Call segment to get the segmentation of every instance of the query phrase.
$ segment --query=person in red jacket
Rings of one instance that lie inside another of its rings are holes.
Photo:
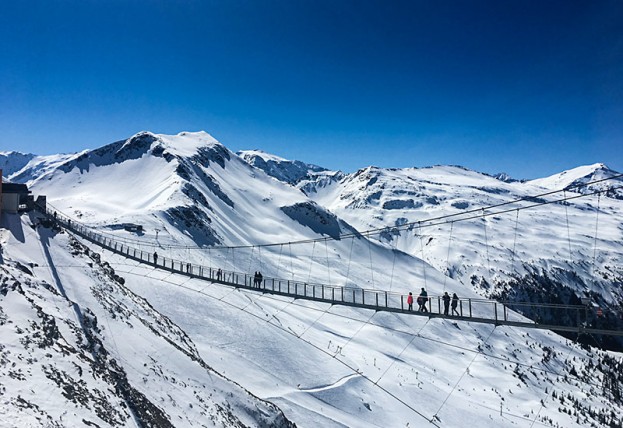
[[[407,299],[408,307],[408,311],[412,311],[413,300],[413,296],[411,292],[410,291]]]

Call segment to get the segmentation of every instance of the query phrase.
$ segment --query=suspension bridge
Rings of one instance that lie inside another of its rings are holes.
[[[595,315],[589,301],[582,305],[574,305],[510,302],[471,298],[459,298],[454,315],[450,314],[442,296],[428,295],[423,306],[424,310],[411,310],[407,302],[407,295],[390,291],[307,282],[274,277],[263,277],[259,282],[254,275],[234,270],[194,263],[167,257],[130,245],[125,241],[97,231],[65,216],[58,211],[38,208],[47,218],[86,240],[104,249],[144,264],[173,273],[229,286],[296,298],[375,310],[399,313],[422,317],[450,319],[454,321],[462,321],[548,330],[581,334],[591,334],[623,336],[623,330],[600,328],[600,317]],[[547,319],[556,319],[556,324],[544,323],[525,317],[521,313],[540,314],[547,314]],[[564,200],[583,196],[566,196]],[[530,207],[546,204],[540,202]],[[495,206],[501,208],[506,203]]]

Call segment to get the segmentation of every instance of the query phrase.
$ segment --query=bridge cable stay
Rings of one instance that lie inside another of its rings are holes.
[[[419,336],[425,325],[433,318],[428,318],[424,325],[417,332],[407,331],[397,328],[375,323],[370,318],[366,323],[371,326],[381,328],[393,332],[417,337],[422,340],[437,344],[458,350],[469,352],[481,355],[486,358],[489,358],[528,368],[529,369],[556,376],[563,376],[560,372],[545,368],[538,367],[533,364],[523,363],[518,360],[512,360],[508,358],[493,354],[489,354],[479,349],[475,350],[467,347],[426,336]],[[305,306],[298,303],[294,300],[285,307],[292,306],[296,306],[325,314],[328,310]],[[567,374],[575,380],[586,385],[600,387],[600,384],[582,378],[578,376]],[[331,312],[331,315],[343,319],[353,321],[362,322],[360,318],[338,313]],[[282,301],[268,295],[265,295],[261,298],[265,300]],[[574,349],[570,347],[567,357],[563,358],[562,361],[566,360],[568,356]],[[171,284],[181,287],[185,287],[176,283]],[[200,293],[204,291],[191,290]],[[398,360],[396,359],[392,364]],[[241,310],[241,308],[235,307]],[[166,282],[165,280],[160,280]]]
[[[593,281],[593,288],[595,289],[597,284],[596,283],[596,277],[595,273],[596,263],[597,248],[598,232],[599,219],[600,205],[600,199],[601,193],[598,193],[598,200],[596,212],[595,229],[594,237],[593,258],[591,270],[592,270],[591,274]],[[603,348],[603,343],[600,344],[597,340],[593,335],[589,333],[589,335],[593,338],[600,348]],[[585,320],[587,324],[589,320]]]
[[[316,242],[315,240],[313,243],[312,250],[312,252],[310,262],[310,264],[308,276],[308,283],[311,282],[311,276],[314,258],[314,255]]]
[[[450,274],[449,255],[450,257],[451,243],[452,239],[453,229],[454,222],[452,221],[450,224],[450,230],[448,242],[447,254],[447,258],[446,275],[444,275],[443,289],[444,293],[446,289],[446,280]]]
[[[489,280],[493,283],[493,276],[491,270],[489,253],[488,238],[486,220],[485,214],[485,210],[483,207],[482,212],[482,216],[484,231],[485,242],[485,246],[487,261],[487,268],[489,276]]]
[[[288,243],[289,249],[290,268],[291,279],[294,280],[294,270],[293,265],[292,248],[291,243]]]
[[[567,233],[568,243],[569,259],[569,263],[573,262],[572,261],[571,241],[570,234],[570,229],[568,211],[568,203],[564,202],[565,210],[566,223]],[[563,190],[563,197],[566,198],[566,190]]]
[[[600,197],[601,193],[598,193],[598,201],[596,213],[595,229],[594,238],[593,258],[592,271],[592,275],[594,284],[595,286],[595,271],[596,259],[597,249],[598,229],[599,221],[600,201]]]
[[[235,268],[235,248],[232,247],[231,250],[231,260],[230,264],[231,268],[231,272],[230,275],[233,275],[233,273],[236,269]],[[233,277],[232,278],[231,276],[230,281],[233,281]]]
[[[435,426],[440,427],[435,422],[428,419],[428,417],[419,411],[413,406],[390,391],[382,386],[377,384],[368,376],[353,366],[348,362],[337,357],[339,353],[352,339],[358,332],[354,334],[345,345],[338,349],[338,351],[334,354],[314,343],[302,337],[308,329],[305,330],[302,334],[298,335],[292,330],[281,325],[270,322],[272,317],[267,320],[254,313],[248,312],[251,315],[289,334],[315,348],[321,352],[327,355],[341,364],[387,394],[393,399],[402,404],[427,421]],[[361,324],[363,325],[358,331],[364,326],[368,324],[373,325],[370,321],[376,313],[373,313],[369,319]],[[323,313],[313,322],[315,323],[330,310],[331,306],[326,311],[319,310]],[[223,303],[230,305],[237,309],[242,310],[231,303],[232,302],[223,301]],[[336,316],[341,317],[341,314],[331,314]]]
[[[278,328],[313,347],[327,355],[371,383],[382,391],[386,393],[392,398],[404,405],[433,425],[438,426],[436,422],[432,420],[379,384],[383,374],[376,382],[358,369],[352,366],[347,362],[338,357],[341,352],[332,353],[307,339],[303,338],[308,328],[302,334],[297,334],[290,329],[287,329],[281,325],[270,322],[278,312],[282,312],[287,306],[300,306],[313,311],[321,312],[321,314],[313,323],[317,323],[331,308],[326,309],[321,309],[299,305],[295,299],[267,320],[252,312],[247,312],[245,308],[241,308],[232,304],[232,303],[206,294],[206,296],[220,301],[270,324],[272,326]],[[417,333],[409,332],[394,328],[374,323],[372,319],[374,315],[364,322],[364,326],[369,325],[409,335],[413,337],[410,343],[416,338],[434,343],[468,352],[473,352],[476,356],[480,355],[498,360],[525,367],[560,377],[561,373],[537,367],[491,354],[487,354],[480,350],[476,350],[424,336],[420,336],[419,334],[431,319],[427,320]],[[361,319],[342,314],[331,312],[331,315],[336,317],[359,322],[362,322]],[[600,386],[595,383],[589,382],[578,377],[574,378],[580,382],[589,385]],[[526,417],[508,412],[506,412],[507,415],[528,420]],[[262,299],[276,300],[276,299],[266,295]],[[395,358],[391,364],[392,366],[399,359]],[[173,283],[171,284],[182,287],[184,286]],[[191,289],[193,291],[202,293],[204,292]],[[543,423],[536,421],[540,425],[544,425]],[[357,333],[350,338],[351,341]]]
[[[392,244],[391,247],[393,255],[392,267],[391,272],[389,286],[389,291],[391,292],[393,281],[394,271],[396,262],[397,254],[397,244],[398,246],[397,238],[394,240],[392,237],[393,245]],[[391,234],[388,235],[391,236]]]
[[[331,284],[331,276],[330,261],[328,247],[328,239],[326,239],[325,242],[325,248],[327,265],[328,279],[329,284]]]
[[[370,278],[373,290],[374,289],[376,289],[374,279],[374,270],[372,252],[372,240],[370,235],[367,235],[366,238],[368,242],[369,255],[370,265]]]
[[[511,264],[511,268],[513,273],[519,273],[516,271],[515,264],[516,254],[516,250],[517,234],[518,228],[519,208],[518,210],[517,208],[516,213],[514,232],[514,236],[512,254]]]
[[[350,267],[352,256],[352,254],[354,243],[355,236],[351,236],[351,244],[349,254],[348,262],[347,267],[347,271],[346,273],[344,287],[348,286],[348,282],[350,274]]]
[[[280,247],[279,255],[277,265],[277,270],[276,277],[279,278],[280,276],[281,261],[282,257],[283,248],[283,244],[281,244]]]
[[[458,350],[476,353],[485,357],[513,364],[557,376],[562,376],[561,373],[553,370],[537,367],[532,364],[523,363],[518,360],[513,360],[493,354],[488,354],[480,350],[471,349],[467,347],[426,336],[418,336],[418,338],[433,343],[453,348]],[[411,336],[420,334],[421,328],[416,334],[412,331],[407,331],[397,328],[375,323],[371,319],[366,322],[371,326],[378,327],[392,332],[399,333]],[[311,311],[327,313],[327,310],[303,305],[297,303],[295,298],[275,314],[282,312],[286,308],[290,306],[295,306],[307,309]],[[330,315],[347,320],[362,322],[360,318],[333,312]],[[577,381],[584,384],[600,387],[598,383],[568,374]],[[282,300],[270,296],[268,293],[262,296],[262,300],[272,300],[278,302],[282,302]],[[201,294],[205,294],[204,291],[189,288],[189,290],[194,291]],[[170,282],[173,285],[184,288],[185,286],[174,282]],[[222,298],[217,298],[206,294],[206,296],[217,300],[222,301]],[[169,282],[163,278],[158,280],[162,282]],[[428,318],[426,322],[427,323],[433,318]],[[236,307],[236,309],[242,310],[242,308]],[[569,351],[569,353],[573,351],[572,347]],[[135,275],[141,275],[136,273],[131,273]],[[564,357],[563,361],[568,359]]]
[[[254,245],[251,249],[251,251],[249,259],[249,264],[247,272],[251,273],[252,269],[252,261],[254,257],[255,246]],[[254,269],[253,269],[254,272],[256,270]]]
[[[475,360],[481,353],[476,352],[474,356],[461,375],[450,392],[449,393],[431,419],[431,422],[438,418],[439,421],[438,415],[441,410],[444,406],[463,378]],[[487,343],[489,339],[495,331],[497,326],[494,325],[491,331],[487,337],[482,343],[485,344]]]
[[[258,246],[258,261],[260,273],[263,269],[262,256],[261,250],[261,246]]]
[[[421,222],[418,222],[419,232],[419,238],[421,250],[421,261],[423,269],[423,273],[424,283],[425,289],[428,289],[427,284],[427,274],[426,267],[427,263],[425,260],[424,253],[423,236],[421,232]]]
[[[409,333],[412,337],[408,344],[404,347],[398,355],[392,359],[391,363],[389,364],[387,368],[374,383],[378,384],[394,365],[398,361],[402,361],[401,358],[402,354],[409,348],[416,338],[423,338],[419,335],[432,318],[428,318],[426,321],[416,333]],[[376,324],[372,323],[370,324],[374,326],[379,326]]]
[[[374,381],[366,375],[346,362],[337,357],[339,353],[333,354],[314,343],[302,337],[308,329],[300,335],[280,325],[271,322],[275,316],[289,306],[300,306],[313,311],[321,312],[321,314],[314,322],[315,325],[330,309],[321,309],[299,305],[295,299],[278,311],[270,318],[266,319],[253,312],[247,312],[248,305],[241,308],[224,299],[226,296],[219,298],[207,294],[202,290],[197,290],[189,287],[188,289],[233,307],[235,309],[242,311],[287,333],[315,348],[335,360],[374,385],[394,399],[407,407],[434,425],[438,426],[435,422],[430,420],[424,415],[416,409],[395,395],[390,391],[378,384],[381,379]],[[473,352],[476,356],[480,355],[497,360],[514,364],[544,373],[560,376],[561,373],[502,357],[492,354],[488,354],[480,350],[476,350],[440,340],[425,336],[418,336],[419,333],[408,332],[394,328],[377,324],[372,321],[372,316],[365,324],[413,336],[423,340],[468,352]],[[332,316],[350,320],[362,322],[361,319],[337,313],[331,313]],[[602,387],[599,384],[571,375],[577,381],[587,385],[592,385],[596,387]],[[162,282],[168,282],[176,287],[188,288],[183,285],[163,279],[158,280]],[[504,414],[530,421],[527,417],[507,412]],[[277,300],[265,294],[261,299]],[[536,421],[537,424],[544,425],[542,422]],[[569,353],[574,350],[570,348]],[[429,322],[429,318],[425,324]]]
[[[547,393],[545,393],[545,397],[544,398],[540,400],[540,407],[538,412],[536,413],[531,425],[530,424],[530,428],[533,428],[534,424],[537,423],[537,420],[540,414],[540,413],[545,406],[545,402],[552,397]],[[569,346],[569,350],[566,355],[564,359],[561,361],[567,361],[570,355],[573,350],[573,347]],[[577,343],[577,336],[576,339],[575,343]],[[578,338],[579,336],[579,331],[578,333]]]

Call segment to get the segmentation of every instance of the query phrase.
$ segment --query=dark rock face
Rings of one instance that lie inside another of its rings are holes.
[[[220,187],[217,181],[211,175],[204,171],[204,168],[208,168],[211,162],[215,162],[224,169],[225,167],[225,161],[230,159],[229,153],[227,149],[220,145],[216,145],[213,147],[200,148],[198,154],[189,158],[177,157],[178,165],[175,172],[183,179],[189,183],[184,186],[183,192],[201,205],[206,207],[210,207],[204,195],[201,195],[197,185],[200,183],[206,186],[209,191],[230,207],[234,209],[234,203],[224,191]],[[191,186],[195,189],[193,190],[187,186]],[[196,184],[189,184],[194,182]]]
[[[314,203],[308,202],[302,202],[294,205],[281,207],[281,210],[292,219],[304,226],[308,227],[316,233],[330,236],[335,239],[339,239],[340,233],[340,225],[336,216]]]
[[[153,143],[159,141],[158,137],[150,133],[144,132],[136,135],[127,140],[118,141],[94,150],[87,152],[76,158],[66,162],[57,168],[66,173],[77,167],[81,172],[88,172],[91,166],[101,166],[124,162],[130,160],[138,159],[148,153]]]
[[[424,205],[420,202],[416,202],[410,198],[405,200],[389,200],[384,202],[382,206],[383,209],[393,210],[408,209],[414,209],[422,207]]]
[[[217,163],[220,167],[224,169],[226,165],[226,161],[230,161],[231,158],[229,150],[221,144],[216,144],[209,147],[203,147],[198,150],[198,153],[191,158],[191,161],[196,164],[206,168],[209,167],[211,162]]]
[[[204,245],[216,245],[222,243],[222,239],[210,225],[212,221],[205,212],[197,207],[180,206],[168,209],[165,213],[170,223],[180,230],[191,236],[195,242]]]
[[[10,152],[5,154],[0,154],[0,168],[2,171],[3,176],[7,177],[19,171],[29,163],[36,155],[31,154],[27,154],[16,152]]]
[[[250,165],[262,170],[267,174],[278,180],[292,185],[296,185],[305,180],[311,180],[315,173],[327,171],[328,170],[316,165],[304,163],[300,161],[265,159],[260,154],[244,153],[237,153]]]

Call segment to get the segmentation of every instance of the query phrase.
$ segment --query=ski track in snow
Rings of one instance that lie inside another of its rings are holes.
[[[308,388],[299,388],[300,391],[303,392],[311,393],[325,391],[331,389],[337,388],[342,386],[352,379],[354,378],[361,377],[361,374],[353,373],[353,374],[345,376],[342,378],[331,384],[327,385]]]

